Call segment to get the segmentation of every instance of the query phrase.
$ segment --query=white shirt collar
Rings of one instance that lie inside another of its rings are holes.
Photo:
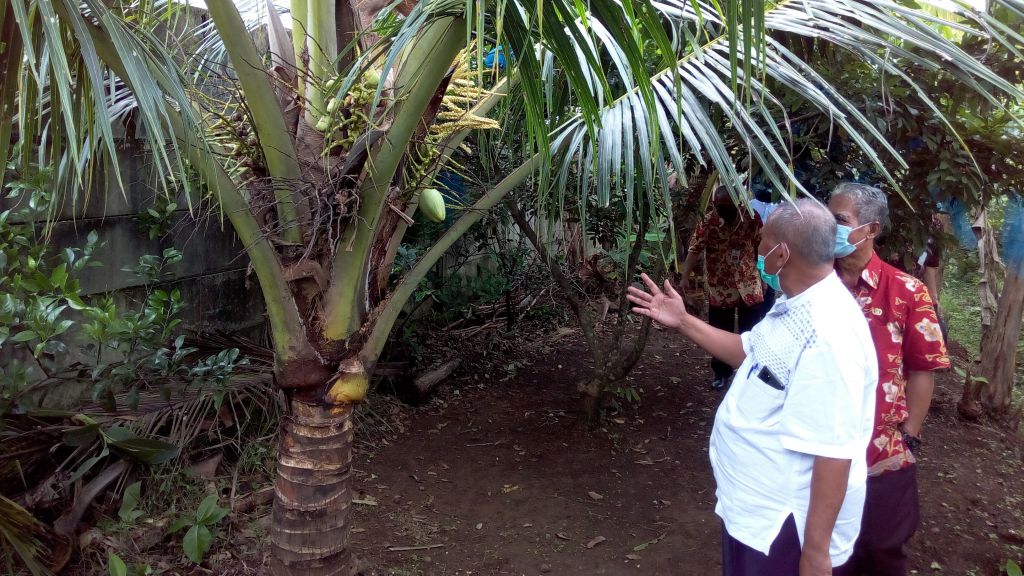
[[[806,289],[799,294],[793,297],[789,297],[784,294],[777,299],[775,304],[769,312],[770,315],[778,315],[785,314],[790,308],[801,305],[801,303],[811,299],[814,293],[824,290],[827,285],[834,281],[838,281],[838,277],[834,270],[829,275]]]

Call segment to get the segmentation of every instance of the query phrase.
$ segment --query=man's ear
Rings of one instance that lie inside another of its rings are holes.
[[[874,222],[869,224],[867,228],[867,233],[866,237],[873,239],[879,237],[882,231],[880,222]]]
[[[786,263],[788,263],[791,257],[790,251],[787,243],[783,242],[780,245],[778,252],[780,253],[777,259],[780,263],[780,267]]]

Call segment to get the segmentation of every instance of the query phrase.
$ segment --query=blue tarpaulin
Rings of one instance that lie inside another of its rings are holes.
[[[953,234],[964,248],[973,250],[977,248],[977,239],[973,232],[970,221],[967,215],[966,208],[958,199],[954,198],[948,202],[948,211],[949,211]]]
[[[495,60],[497,60],[497,66],[498,70],[504,70],[506,66],[506,59],[502,45],[487,52],[484,58],[484,66],[487,68],[493,68],[495,65]]]
[[[1012,194],[1009,199],[1004,214],[1004,220],[1002,232],[1002,255],[1008,270],[1018,275],[1024,274],[1024,200],[1019,194]]]

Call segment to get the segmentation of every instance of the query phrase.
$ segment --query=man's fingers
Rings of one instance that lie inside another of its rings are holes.
[[[646,273],[642,273],[641,278],[647,287],[649,292],[654,295],[660,294],[661,292],[657,285]]]
[[[648,295],[647,299],[637,296],[633,294],[628,294],[627,297],[628,300],[636,304],[641,306],[648,307],[650,303],[650,298]],[[646,294],[643,295],[646,296]]]
[[[632,310],[635,313],[646,316],[653,317],[651,311],[647,308],[633,307]]]
[[[677,291],[672,286],[667,278],[664,282],[665,288],[665,293],[671,297],[677,298],[681,298]]]
[[[627,291],[627,296],[632,297],[636,299],[635,301],[648,301],[653,300],[654,297],[644,291],[634,287],[629,287]]]

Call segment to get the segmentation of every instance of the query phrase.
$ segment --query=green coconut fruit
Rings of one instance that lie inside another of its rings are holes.
[[[419,206],[419,210],[430,220],[438,223],[444,221],[446,215],[446,211],[444,199],[441,193],[436,188],[429,188],[422,191],[420,195]]]
[[[331,98],[327,106],[327,111],[329,114],[333,114],[337,112],[343,102],[337,98]]]
[[[376,89],[379,84],[381,78],[381,74],[377,69],[371,68],[364,74],[363,78],[363,82],[370,88]]]

